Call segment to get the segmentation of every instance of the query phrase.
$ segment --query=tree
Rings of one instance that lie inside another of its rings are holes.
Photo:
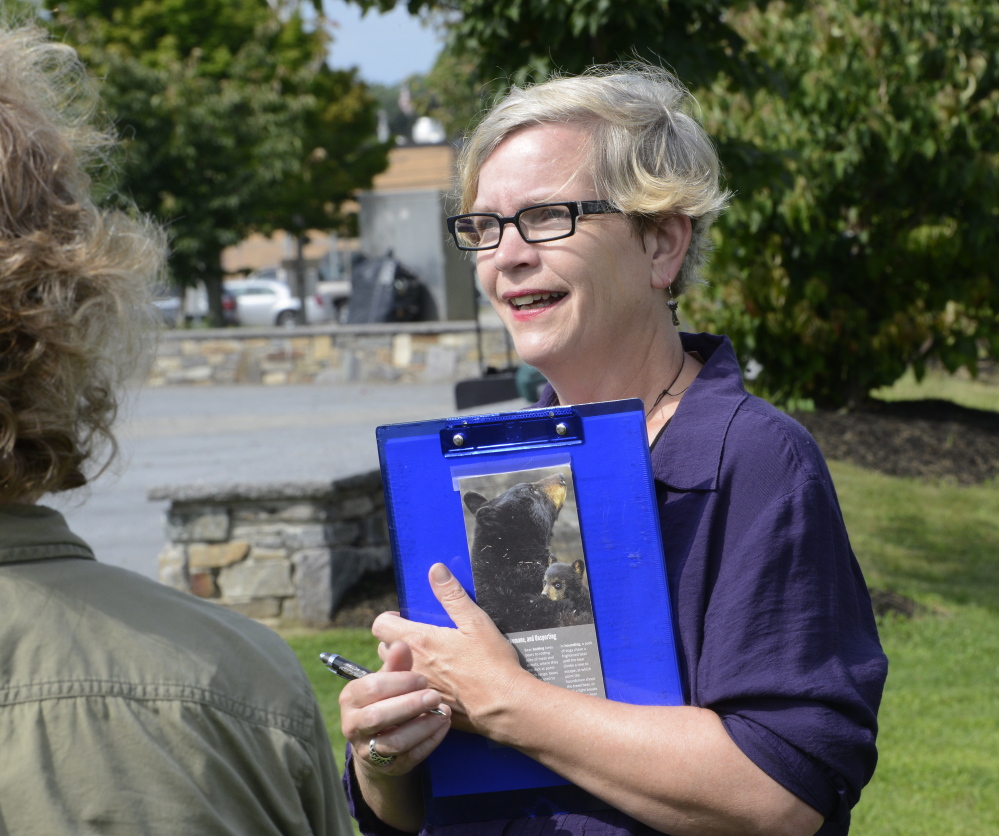
[[[354,70],[334,70],[323,63],[310,81],[307,106],[302,114],[299,129],[303,156],[278,190],[259,206],[253,223],[257,229],[266,232],[282,229],[294,234],[298,247],[296,282],[303,317],[306,310],[302,251],[308,229],[334,230],[345,235],[356,235],[356,214],[343,214],[342,205],[359,189],[370,185],[374,176],[387,167],[389,144],[376,141],[377,119],[375,101],[364,84],[359,81]]]
[[[344,223],[338,207],[356,188],[364,187],[387,163],[387,149],[375,142],[374,104],[352,72],[333,71],[324,63],[326,39],[320,27],[309,27],[294,2],[273,9],[263,0],[67,0],[54,8],[55,24],[105,80],[104,97],[125,140],[119,187],[122,197],[166,223],[172,237],[171,270],[181,284],[206,283],[216,322],[221,314],[221,251],[254,230],[295,229],[298,222],[328,229]]]
[[[473,128],[478,118],[505,93],[511,83],[519,85],[548,78],[553,72],[577,73],[595,64],[621,60],[642,59],[669,66],[690,85],[708,84],[722,70],[742,85],[756,85],[763,79],[762,68],[753,62],[740,34],[730,25],[727,11],[763,3],[767,0],[630,0],[626,3],[613,3],[606,0],[517,0],[499,4],[483,0],[406,0],[408,11],[445,30],[446,44],[430,73],[410,82],[417,111],[440,121],[449,137],[457,138]],[[348,0],[364,10],[388,11],[402,4],[401,0]]]
[[[775,399],[811,398],[819,406],[836,407],[862,402],[873,387],[891,384],[911,365],[919,377],[932,357],[952,371],[962,366],[975,373],[981,351],[999,357],[999,290],[994,280],[999,250],[994,230],[999,229],[999,12],[989,0],[818,0],[797,14],[779,3],[743,13],[735,25],[780,81],[776,86],[747,93],[719,80],[705,101],[707,126],[723,140],[736,136],[757,149],[758,176],[743,159],[735,185],[741,193],[721,227],[712,309],[700,311],[734,337],[742,354],[763,364],[758,386]]]
[[[429,75],[410,80],[414,103],[421,114],[432,116],[443,125],[448,136],[455,138],[472,129],[480,116],[505,93],[511,83],[519,85],[548,78],[553,72],[577,73],[595,64],[623,60],[642,59],[670,66],[688,85],[708,84],[722,71],[741,85],[757,85],[763,80],[763,68],[753,61],[740,34],[729,24],[730,10],[765,4],[767,0],[631,0],[617,4],[604,0],[513,0],[500,4],[482,0],[406,0],[408,11],[445,30],[446,44]],[[399,0],[348,0],[364,10],[388,11],[404,3]]]
[[[730,10],[764,4],[766,0],[634,0],[618,3],[607,0],[510,0],[501,4],[488,0],[408,0],[406,5],[411,14],[421,14],[443,26],[447,34],[445,54],[470,60],[477,69],[477,83],[490,83],[499,77],[521,83],[529,79],[544,80],[552,71],[579,72],[593,64],[638,57],[657,62],[664,59],[690,84],[706,83],[724,66],[729,74],[748,81],[756,70],[744,60],[744,41],[728,20]],[[351,0],[366,11],[373,8],[383,12],[402,4],[397,0]]]
[[[444,49],[438,57],[429,74],[410,77],[407,81],[414,108],[419,115],[429,116],[441,124],[447,137],[457,141],[466,134],[489,105],[503,89],[503,85],[493,82],[480,82],[476,63],[471,57],[456,55]]]

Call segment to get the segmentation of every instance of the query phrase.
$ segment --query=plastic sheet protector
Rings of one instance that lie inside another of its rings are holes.
[[[382,426],[376,429],[389,529],[402,616],[437,626],[454,626],[432,591],[427,573],[434,562],[444,563],[513,644],[525,668],[544,681],[602,699],[645,705],[682,705],[682,688],[642,402],[636,399]],[[421,768],[428,821],[437,824],[598,810],[608,806],[522,753],[475,735],[452,730]]]

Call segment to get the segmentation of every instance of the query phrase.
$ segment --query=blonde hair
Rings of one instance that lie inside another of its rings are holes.
[[[634,63],[596,67],[581,76],[555,78],[527,88],[515,88],[488,113],[465,144],[458,165],[461,211],[469,211],[477,195],[479,173],[487,158],[506,137],[527,126],[555,123],[577,123],[589,129],[591,139],[589,160],[599,196],[629,215],[639,232],[673,214],[687,215],[692,221],[693,235],[683,265],[673,284],[673,293],[680,294],[696,279],[710,249],[709,228],[728,202],[729,194],[719,186],[719,160],[712,141],[693,114],[697,103],[683,85],[670,72],[645,63]]]
[[[34,501],[44,494],[86,485],[85,463],[103,471],[118,450],[111,429],[118,410],[120,387],[136,373],[147,370],[155,324],[150,301],[150,286],[160,274],[165,246],[162,234],[150,224],[116,211],[103,211],[94,205],[87,169],[105,159],[114,137],[94,125],[98,94],[74,50],[50,41],[37,25],[14,28],[0,22],[0,502]]]

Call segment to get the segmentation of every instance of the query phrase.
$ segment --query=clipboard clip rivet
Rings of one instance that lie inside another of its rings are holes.
[[[565,423],[559,422],[555,427],[556,432],[559,436],[563,436],[567,433],[568,429]]]
[[[458,433],[453,436],[452,442],[455,447],[461,447],[465,442],[465,437],[460,433]]]

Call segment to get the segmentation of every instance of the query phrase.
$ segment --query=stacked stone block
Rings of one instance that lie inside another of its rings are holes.
[[[254,329],[240,328],[171,331],[163,334],[148,383],[152,385],[197,384],[255,384],[274,385],[312,383],[452,382],[479,375],[483,366],[499,368],[518,362],[502,328],[495,325],[479,328],[473,323],[433,322],[349,326],[319,325],[294,329],[290,335],[287,328]]]
[[[335,481],[239,485],[162,487],[149,492],[150,500],[170,500],[165,529],[169,542],[159,556],[159,578],[162,583],[212,601],[256,619],[288,625],[324,626],[329,623],[340,602],[364,572],[387,568],[391,562],[380,473],[376,471]]]

